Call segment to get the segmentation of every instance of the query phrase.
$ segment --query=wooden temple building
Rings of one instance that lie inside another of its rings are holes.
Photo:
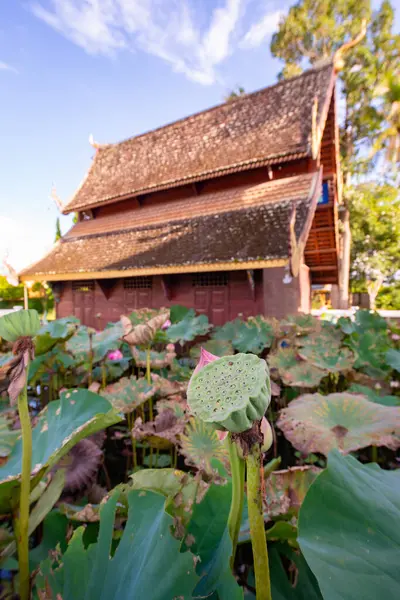
[[[293,78],[116,144],[97,145],[93,162],[85,179],[63,212],[78,214],[78,220],[45,257],[20,273],[20,280],[27,281],[44,280],[51,283],[55,294],[58,317],[74,314],[85,324],[100,328],[137,308],[166,306],[179,303],[207,314],[212,323],[219,325],[240,315],[246,316],[258,314],[280,317],[310,308],[311,284],[338,283],[337,206],[340,194],[340,178],[338,157],[338,131],[335,102],[335,73],[332,64],[324,64]]]

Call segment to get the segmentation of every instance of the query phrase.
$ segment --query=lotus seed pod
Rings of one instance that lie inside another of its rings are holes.
[[[34,337],[38,332],[41,326],[38,314],[36,310],[31,309],[29,310],[23,310],[17,311],[7,314],[0,318],[0,337],[9,342],[14,342],[21,337]]]
[[[270,402],[270,381],[268,368],[265,361],[254,355],[241,353],[233,356],[225,356],[210,362],[199,371],[193,374],[188,389],[188,404],[192,413],[220,430],[226,430],[236,433],[240,433],[251,428],[254,421],[261,420]]]

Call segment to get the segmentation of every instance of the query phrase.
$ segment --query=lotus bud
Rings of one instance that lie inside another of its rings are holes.
[[[264,416],[261,421],[260,428],[261,432],[263,435],[263,443],[261,448],[262,452],[266,452],[271,448],[273,441],[273,432],[270,424]]]
[[[216,357],[202,348],[199,362],[191,378],[187,394],[189,407],[192,413],[204,421],[210,423],[218,430],[225,430],[235,433],[241,433],[251,428],[253,423],[262,419],[271,399],[270,383],[268,367],[265,361],[252,354],[237,354],[233,356]]]

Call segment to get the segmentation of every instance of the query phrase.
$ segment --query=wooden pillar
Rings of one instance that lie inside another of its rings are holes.
[[[26,311],[29,307],[28,289],[28,288],[25,282],[24,285],[24,308]]]

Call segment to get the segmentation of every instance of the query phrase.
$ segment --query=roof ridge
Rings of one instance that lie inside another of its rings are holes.
[[[191,114],[166,124],[148,130],[142,133],[135,135],[129,137],[116,142],[112,142],[104,144],[97,150],[100,152],[105,151],[110,148],[118,146],[135,139],[139,139],[148,135],[168,128],[184,122],[201,114],[209,113],[220,108],[229,103],[225,101],[205,109],[197,111]],[[311,68],[306,70],[299,74],[289,78],[280,80],[272,84],[245,94],[244,95],[233,100],[236,104],[241,102],[245,102],[248,98],[253,97],[267,90],[273,89],[301,78],[309,76],[317,71],[325,69],[329,67],[333,68],[333,61],[316,65]]]

